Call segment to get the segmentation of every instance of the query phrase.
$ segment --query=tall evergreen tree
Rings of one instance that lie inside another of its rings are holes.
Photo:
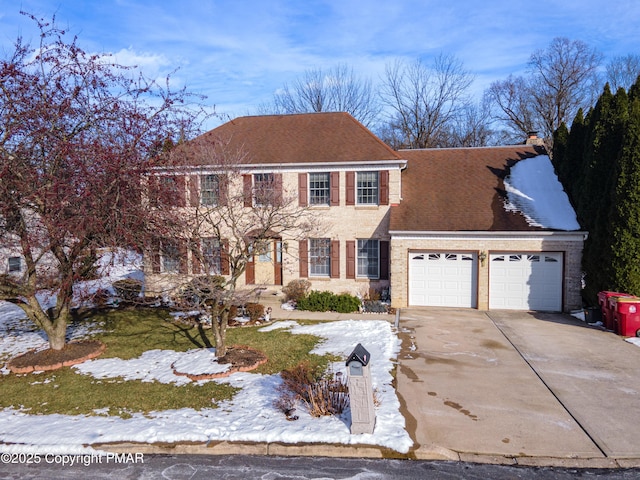
[[[560,181],[567,190],[572,178],[569,174],[567,162],[567,147],[569,136],[569,131],[564,121],[554,133],[553,138],[553,151],[551,160]]]
[[[620,168],[615,196],[615,208],[612,217],[612,269],[613,273],[612,284],[613,288],[636,295],[640,295],[640,94],[640,86],[637,82],[630,90],[630,99],[629,114],[622,142],[622,147],[620,159]]]
[[[583,121],[580,112],[576,117],[565,146],[560,144],[560,150],[565,149],[561,176],[568,184],[567,191],[576,211],[581,227],[590,233],[585,243],[583,258],[583,268],[586,284],[584,294],[589,303],[595,302],[597,291],[612,288],[614,273],[612,265],[614,254],[612,243],[613,232],[612,219],[616,199],[616,187],[620,170],[619,162],[621,145],[628,118],[628,99],[625,91],[621,89],[613,96],[607,84],[595,107]]]
[[[585,170],[583,162],[584,158],[585,142],[585,120],[582,109],[580,109],[573,121],[567,142],[565,157],[566,167],[566,171],[570,179],[564,184],[567,193],[573,206],[577,209],[578,188],[584,175]],[[579,220],[580,218],[579,212],[577,212]]]

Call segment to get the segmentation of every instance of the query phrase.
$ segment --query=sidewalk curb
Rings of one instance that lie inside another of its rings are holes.
[[[459,453],[436,445],[422,446],[405,454],[384,447],[363,445],[321,444],[297,444],[238,442],[217,441],[204,443],[148,444],[131,442],[96,444],[89,445],[94,449],[111,453],[135,453],[169,455],[191,454],[200,455],[242,455],[314,457],[384,459],[439,461],[457,461],[470,463],[534,467],[547,467],[593,469],[624,469],[640,467],[640,458],[589,458],[539,457],[524,456],[520,457],[472,453]]]

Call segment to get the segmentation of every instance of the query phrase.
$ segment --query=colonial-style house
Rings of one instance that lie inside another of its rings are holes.
[[[261,202],[249,192],[262,191],[261,185],[274,185],[277,190],[295,194],[299,206],[307,208],[322,224],[317,237],[300,239],[274,237],[272,247],[256,254],[238,285],[282,286],[293,279],[307,278],[314,289],[364,293],[371,288],[388,290],[390,274],[389,254],[390,250],[389,220],[390,208],[401,201],[401,172],[407,162],[347,113],[322,113],[317,114],[254,116],[237,118],[195,139],[190,147],[200,152],[208,150],[203,145],[223,142],[227,152],[246,152],[241,167],[242,185],[225,185],[226,189],[241,189],[248,192],[244,197],[245,208],[251,208],[253,202]],[[178,248],[174,245],[147,256],[146,273],[148,288],[166,289],[166,274],[175,282],[198,273],[189,259],[190,253],[186,247]],[[214,170],[220,163],[216,158],[215,165],[195,165],[180,185],[182,198],[177,204],[184,206],[210,202],[212,185],[217,183]],[[222,254],[220,273],[228,273]]]
[[[246,151],[246,158],[240,167],[242,181],[222,183],[204,155],[190,165],[188,175],[181,175],[174,183],[178,190],[176,207],[190,208],[216,201],[234,188],[244,190],[244,209],[261,201],[255,194],[263,184],[279,192],[294,192],[299,206],[307,208],[324,226],[309,238],[288,238],[286,232],[271,239],[269,247],[255,253],[238,286],[262,286],[277,290],[293,279],[308,278],[313,289],[363,294],[372,289],[389,292],[392,306],[401,307],[422,305],[564,311],[580,307],[580,263],[584,232],[535,225],[507,201],[503,179],[519,161],[540,156],[548,159],[542,147],[533,145],[487,148],[435,149],[394,151],[347,113],[317,113],[309,114],[253,116],[239,117],[185,144],[204,153],[207,145],[223,141],[229,151]],[[145,254],[145,272],[148,294],[175,286],[203,272],[193,252],[194,246],[168,240]],[[196,246],[205,257],[212,258],[220,275],[228,274],[224,239]],[[158,170],[158,181],[168,181],[172,171]]]

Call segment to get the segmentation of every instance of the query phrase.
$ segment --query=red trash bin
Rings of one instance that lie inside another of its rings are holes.
[[[622,336],[631,337],[640,336],[640,298],[636,297],[617,297],[615,303],[615,321],[616,333]]]
[[[631,297],[631,295],[626,293],[611,291],[602,291],[598,293],[598,302],[601,308],[603,320],[605,328],[611,330],[615,330],[615,307],[612,303],[612,300],[618,297]]]

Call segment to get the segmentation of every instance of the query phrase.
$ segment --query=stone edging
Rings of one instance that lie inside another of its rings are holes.
[[[96,340],[90,341],[98,344],[98,348],[86,355],[81,357],[47,365],[30,365],[22,367],[19,367],[12,364],[13,361],[25,355],[38,351],[37,349],[31,350],[21,355],[10,360],[6,363],[6,367],[13,373],[19,374],[30,373],[36,371],[49,371],[59,369],[63,367],[75,365],[97,357],[105,351],[106,346],[103,342]],[[82,343],[80,342],[70,342],[70,344],[77,343]]]

